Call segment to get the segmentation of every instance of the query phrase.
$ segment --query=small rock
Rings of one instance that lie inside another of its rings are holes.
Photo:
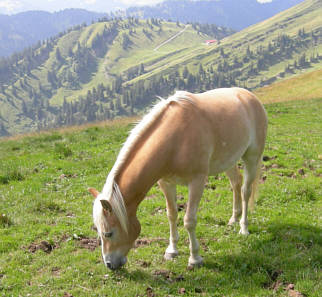
[[[194,270],[194,266],[192,265],[188,265],[187,268],[187,270],[192,271],[190,270]]]
[[[187,209],[186,208],[186,203],[181,203],[183,204],[178,204],[177,208],[179,212],[180,211]]]
[[[185,294],[186,292],[185,288],[179,288],[178,293],[181,294]]]
[[[53,250],[54,247],[48,242],[46,241],[42,241],[40,244],[40,250],[41,248],[44,252],[49,253]]]
[[[291,297],[304,297],[306,296],[301,293],[295,290],[289,290],[288,292],[288,296]]]
[[[298,171],[298,175],[299,174],[303,176],[305,173],[304,169],[302,168],[301,167]]]
[[[183,281],[184,280],[184,276],[180,274],[181,275],[179,275],[174,279],[177,281]]]
[[[158,276],[163,276],[165,278],[169,278],[170,276],[171,271],[165,270],[157,270],[153,272],[153,275]]]
[[[294,284],[289,284],[286,289],[287,290],[294,290],[294,286],[295,288]]]
[[[263,155],[263,161],[265,162],[270,160],[270,157],[265,155],[264,157]]]
[[[81,238],[75,233],[73,235],[73,239],[78,240]]]
[[[138,263],[141,267],[146,268],[150,266],[152,264],[150,262],[144,261],[139,261],[139,263]]]
[[[147,297],[154,297],[155,295],[153,292],[152,288],[150,287],[149,287],[146,289]]]

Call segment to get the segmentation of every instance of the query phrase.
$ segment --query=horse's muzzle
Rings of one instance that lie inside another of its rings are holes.
[[[112,270],[115,270],[119,268],[124,265],[127,261],[127,258],[122,256],[123,257],[121,257],[114,259],[110,258],[112,257],[105,256],[104,258],[104,262],[107,267]]]

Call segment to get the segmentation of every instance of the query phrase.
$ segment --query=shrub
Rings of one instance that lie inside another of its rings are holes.
[[[63,158],[64,157],[66,158],[72,155],[73,153],[71,149],[67,146],[61,143],[55,143],[55,149],[54,149],[56,153],[57,155],[58,153],[59,158]]]
[[[11,219],[5,214],[4,213],[0,213],[0,226],[3,227],[7,227],[12,225],[13,223]]]
[[[7,184],[11,181],[20,181],[24,180],[24,177],[22,173],[17,169],[14,169],[9,171],[3,175],[0,175],[0,184]]]

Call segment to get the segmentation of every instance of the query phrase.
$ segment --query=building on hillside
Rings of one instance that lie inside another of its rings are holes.
[[[206,39],[205,44],[209,45],[217,43],[217,40],[213,39],[214,40],[207,40]]]

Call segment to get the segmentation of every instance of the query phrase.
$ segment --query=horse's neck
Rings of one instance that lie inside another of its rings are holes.
[[[144,145],[131,159],[127,166],[124,166],[119,174],[117,175],[116,180],[119,186],[125,202],[125,204],[136,209],[154,183],[158,181],[162,177],[163,171],[164,161],[166,157],[164,154],[160,157],[157,147],[150,146],[146,151]]]

